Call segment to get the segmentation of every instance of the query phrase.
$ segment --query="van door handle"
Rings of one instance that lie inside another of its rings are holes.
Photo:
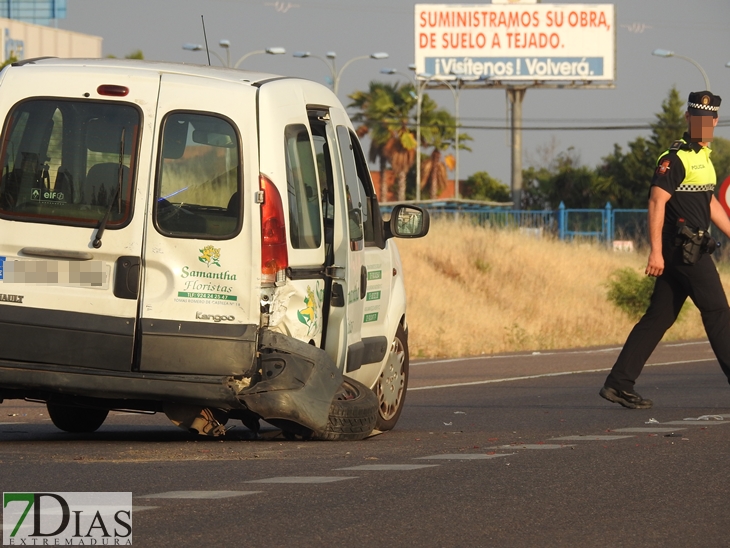
[[[137,300],[139,292],[139,286],[141,258],[134,256],[120,256],[115,263],[114,294],[118,298]]]
[[[367,290],[368,276],[367,268],[363,265],[361,268],[361,282],[360,295],[360,299],[364,299],[366,295]]]

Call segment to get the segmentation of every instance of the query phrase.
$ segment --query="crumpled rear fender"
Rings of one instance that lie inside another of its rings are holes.
[[[238,393],[238,399],[250,410],[266,420],[282,420],[291,421],[315,431],[321,431],[327,426],[330,405],[343,380],[342,374],[325,351],[303,342],[268,329],[262,329],[259,339],[259,353],[258,370],[256,375],[260,380]]]

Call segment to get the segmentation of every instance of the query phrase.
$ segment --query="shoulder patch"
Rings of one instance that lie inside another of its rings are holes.
[[[671,168],[671,160],[664,158],[660,160],[660,161],[656,169],[655,174],[662,176],[666,174]]]

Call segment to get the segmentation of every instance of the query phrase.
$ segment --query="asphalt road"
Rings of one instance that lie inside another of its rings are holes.
[[[707,342],[661,345],[652,357],[636,389],[655,402],[652,410],[628,410],[601,399],[597,393],[619,349],[607,348],[413,363],[406,407],[396,429],[360,442],[288,442],[269,429],[264,440],[249,441],[244,427],[233,428],[225,440],[193,438],[171,425],[165,417],[113,413],[94,435],[69,435],[54,429],[42,405],[10,400],[0,405],[0,485],[3,491],[131,491],[134,496],[134,547],[390,546],[585,547],[601,546],[730,547],[730,475],[730,389]]]

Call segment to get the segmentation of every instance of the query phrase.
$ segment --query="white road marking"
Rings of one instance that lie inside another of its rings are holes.
[[[25,422],[0,422],[0,426],[11,425],[19,425],[28,424]]]
[[[626,428],[610,429],[614,432],[639,433],[664,433],[685,430],[685,428],[673,428],[651,427],[630,427]]]
[[[520,449],[537,450],[560,449],[564,448],[575,447],[573,445],[559,444],[518,444],[514,445],[504,445],[500,446],[492,447],[492,449]]]
[[[137,498],[149,499],[156,498],[179,499],[216,499],[229,498],[260,493],[262,491],[172,491],[161,493],[134,497]]]
[[[550,355],[573,354],[588,354],[610,352],[620,350],[621,347],[581,351],[555,352],[534,352],[523,354],[499,355],[487,355],[462,358],[457,358],[434,360],[421,361],[409,364],[411,366],[459,362],[465,362],[479,360],[506,359],[520,358],[541,357]]]
[[[441,454],[421,457],[417,457],[413,460],[483,460],[509,456],[514,453],[489,454],[481,453],[461,453],[459,454]]]
[[[133,510],[132,508],[133,513],[143,511],[156,509],[159,507],[155,506],[134,506],[133,504]]]
[[[402,471],[419,469],[439,466],[440,465],[426,464],[422,465],[408,464],[372,464],[368,465],[362,465],[336,469],[334,470],[381,471]]]
[[[611,371],[611,367],[607,368],[549,373],[534,375],[477,381],[468,382],[417,387],[409,387],[408,391],[426,390],[444,388],[469,386],[508,382],[549,377],[553,377],[578,374]],[[646,364],[645,367],[686,364],[713,361],[716,361],[716,358],[705,358],[707,359],[689,360],[685,360],[673,362],[666,362],[650,364]]]
[[[413,362],[410,365],[411,367],[420,365],[446,363],[454,363],[452,362],[497,359],[526,358],[533,357],[538,357],[554,355],[589,354],[596,354],[622,350],[622,346],[599,349],[579,350],[551,352],[550,351],[542,352],[533,352],[522,354],[500,355],[486,355],[463,358],[458,358],[429,360]],[[667,347],[675,347],[699,345],[703,344],[708,345],[709,341],[695,341],[693,342],[677,343],[664,345]]]
[[[615,440],[635,437],[636,436],[624,435],[575,435],[571,436],[567,436],[563,437],[551,438],[552,441],[611,441]]]
[[[330,476],[292,476],[288,477],[275,477],[258,480],[252,480],[245,483],[266,483],[289,484],[305,484],[328,483],[352,479],[358,479],[355,477],[348,477],[338,476],[334,477]]]

